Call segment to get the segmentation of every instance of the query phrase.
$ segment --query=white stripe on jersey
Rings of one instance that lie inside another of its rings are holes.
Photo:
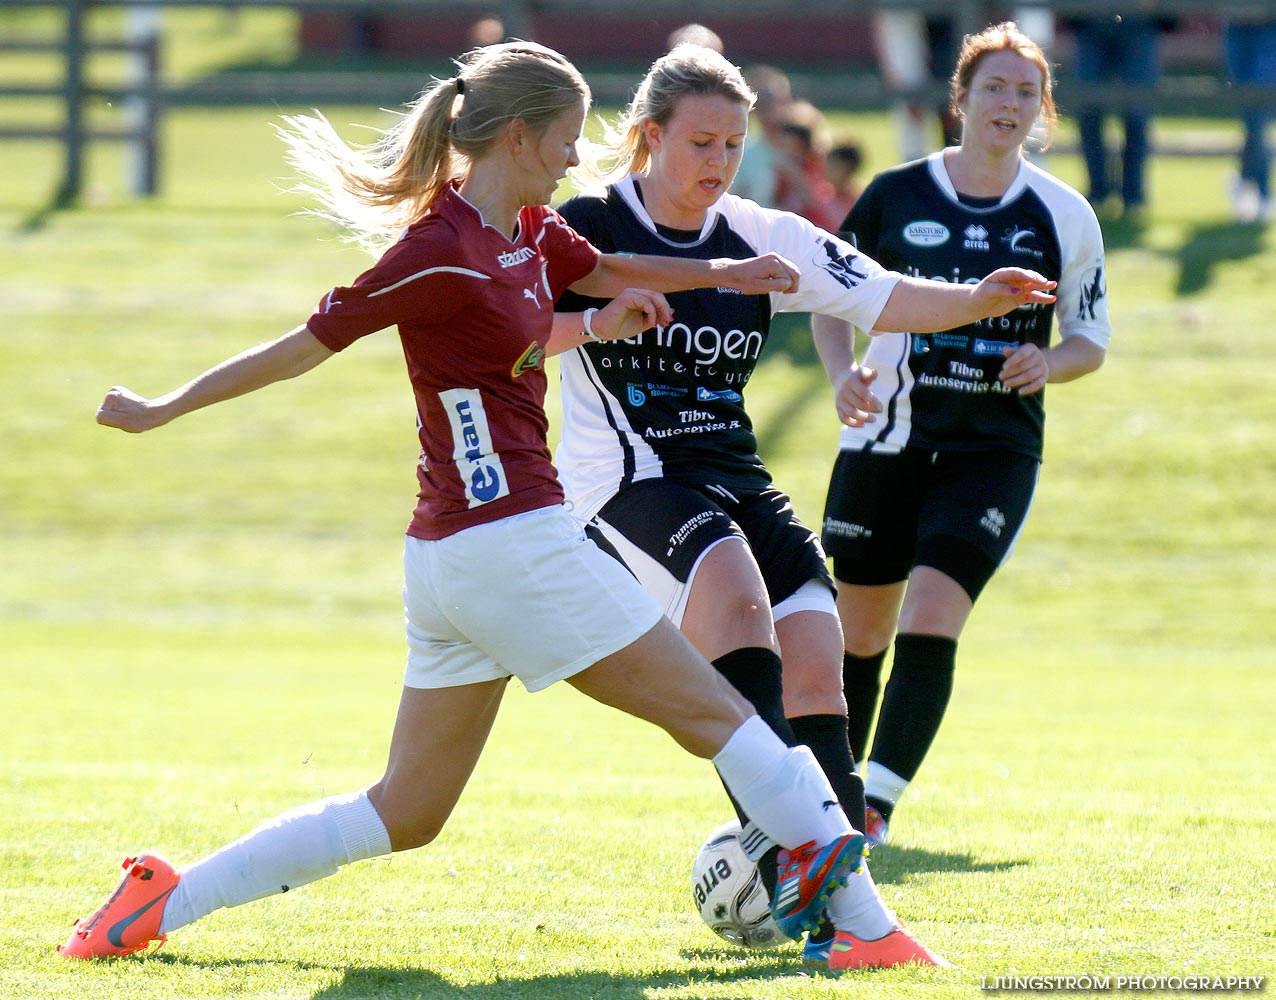
[[[907,443],[911,433],[912,421],[911,399],[915,380],[909,361],[913,337],[904,333],[883,333],[874,337],[872,342],[876,355],[871,365],[878,374],[870,389],[883,405],[883,410],[873,422],[857,428],[842,426],[839,447],[845,450],[860,450],[869,444],[874,454],[898,454]]]
[[[489,275],[466,268],[454,266],[439,266],[426,269],[406,277],[395,283],[382,289],[369,293],[369,298],[389,293],[417,279],[436,273],[453,273],[471,276],[487,280],[491,280]]]
[[[572,428],[572,435],[564,435],[555,458],[566,493],[574,502],[576,516],[587,520],[618,492],[627,474],[626,458],[631,455],[632,467],[628,471],[633,481],[663,476],[663,463],[655,451],[630,424],[621,403],[606,387],[594,367],[594,362],[584,349],[576,349],[560,355],[563,424]]]

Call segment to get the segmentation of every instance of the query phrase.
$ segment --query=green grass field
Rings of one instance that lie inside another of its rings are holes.
[[[218,913],[177,933],[156,957],[66,964],[52,950],[111,887],[122,854],[154,846],[183,865],[293,804],[367,783],[380,773],[401,677],[399,551],[414,492],[415,420],[395,336],[375,336],[313,374],[136,438],[95,426],[92,412],[110,384],[161,393],[231,353],[291,328],[326,290],[367,264],[278,191],[284,169],[267,108],[172,112],[162,198],[144,204],[122,195],[119,150],[95,151],[85,206],[46,214],[59,160],[52,146],[0,145],[0,399],[0,681],[5,709],[0,744],[0,997],[556,1000],[802,1000],[826,997],[974,997],[992,976],[1276,974],[1276,535],[1276,401],[1265,366],[1276,312],[1276,259],[1271,234],[1228,224],[1220,159],[1158,159],[1152,169],[1153,210],[1143,229],[1110,228],[1110,289],[1116,333],[1108,365],[1087,381],[1051,389],[1048,457],[1035,509],[1017,554],[985,594],[968,630],[950,717],[872,867],[890,905],[957,968],[830,977],[803,968],[793,951],[744,953],[706,931],[690,903],[687,873],[699,841],[730,812],[713,773],[654,730],[593,705],[563,685],[532,698],[514,686],[477,774],[444,836],[423,851],[358,865],[297,893]],[[822,373],[794,323],[751,383],[751,406],[772,471],[810,523],[817,523],[838,434]],[[872,169],[889,164],[889,123],[870,116],[844,120],[870,142]],[[1050,168],[1078,183],[1079,163],[1059,154]],[[216,50],[191,29],[186,58]],[[339,108],[334,121],[365,120],[368,109]],[[1230,127],[1163,119],[1161,129]]]

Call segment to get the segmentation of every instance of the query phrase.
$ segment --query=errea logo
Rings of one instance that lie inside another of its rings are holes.
[[[983,225],[971,224],[964,231],[965,240],[963,245],[965,249],[987,251],[991,248],[988,239],[989,233]]]
[[[933,221],[923,220],[912,222],[905,226],[902,232],[904,239],[911,244],[920,247],[932,247],[941,245],[948,241],[951,235],[950,231],[944,224]]]
[[[533,259],[536,255],[536,251],[529,247],[522,247],[517,250],[498,254],[497,257],[498,264],[503,268],[507,268],[515,266],[528,260]]]
[[[1006,524],[1006,517],[998,508],[994,507],[986,510],[980,521],[980,525],[992,535],[999,538]]]

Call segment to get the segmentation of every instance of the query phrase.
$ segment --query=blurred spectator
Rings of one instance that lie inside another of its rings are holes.
[[[815,106],[804,100],[791,104],[787,120],[781,125],[777,141],[777,178],[775,207],[800,215],[824,229],[835,231],[842,218],[826,217],[826,207],[833,197],[833,188],[826,175],[827,150],[829,146],[828,129],[823,115]]]
[[[1274,220],[1276,209],[1272,197],[1272,162],[1266,134],[1272,115],[1268,105],[1256,105],[1242,109],[1241,117],[1244,129],[1244,140],[1239,160],[1239,175],[1234,178],[1232,193],[1233,205],[1237,221],[1244,223]],[[1237,85],[1276,85],[1276,14],[1251,12],[1234,14],[1225,25],[1224,43],[1226,68],[1230,80]]]
[[[831,147],[826,158],[825,173],[831,188],[829,200],[823,207],[824,216],[834,219],[831,227],[820,223],[822,227],[834,233],[838,230],[861,193],[862,187],[859,177],[863,164],[862,149],[857,139],[847,136]]]
[[[919,159],[942,145],[956,144],[960,133],[959,122],[949,108],[947,97],[936,90],[933,96],[927,92],[956,60],[955,29],[949,17],[925,17],[919,9],[884,5],[874,17],[873,24],[878,62],[883,79],[893,98],[892,106],[899,138],[901,158],[905,161]]]
[[[505,40],[505,29],[502,21],[495,17],[489,16],[478,19],[470,26],[468,34],[468,42],[471,47],[481,47],[500,43]]]
[[[768,65],[756,65],[744,70],[745,80],[757,96],[750,120],[744,155],[731,192],[769,207],[776,205],[782,127],[788,119],[793,101],[790,80],[782,70]]]
[[[677,28],[667,38],[666,49],[671,50],[679,44],[686,43],[694,44],[709,48],[721,54],[724,50],[724,45],[720,36],[709,28],[699,23],[690,23]]]
[[[1153,15],[1157,0],[1142,0],[1125,13],[1066,18],[1064,22],[1074,30],[1076,44],[1075,79],[1082,84],[1121,83],[1138,89],[1154,86],[1160,76],[1160,31],[1169,24]],[[1076,117],[1088,176],[1088,199],[1099,210],[1118,192],[1125,214],[1137,215],[1146,203],[1145,167],[1149,148],[1150,108],[1135,103],[1120,110],[1125,139],[1119,165],[1109,159],[1104,133],[1105,109],[1100,101],[1079,107]]]

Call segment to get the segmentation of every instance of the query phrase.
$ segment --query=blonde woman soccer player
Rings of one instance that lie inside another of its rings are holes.
[[[1058,283],[1058,303],[1030,303],[1007,315],[935,335],[904,322],[870,341],[862,370],[855,370],[849,329],[825,317],[815,317],[817,342],[839,394],[844,429],[827,500],[823,539],[832,559],[845,641],[844,675],[852,748],[863,755],[876,706],[884,655],[894,640],[893,668],[883,696],[867,771],[867,832],[872,842],[885,841],[893,809],[919,769],[943,718],[952,689],[958,639],[981,591],[1010,553],[1032,501],[1042,455],[1045,384],[1071,381],[1101,367],[1110,338],[1102,235],[1095,214],[1083,196],[1024,159],[1024,145],[1039,117],[1052,127],[1055,117],[1049,64],[1039,47],[1009,22],[966,38],[952,81],[952,101],[963,122],[961,144],[882,173],[867,188],[844,222],[844,235],[891,268],[969,286],[1004,264],[1025,263]],[[1051,323],[1057,323],[1061,339],[1051,345]]]
[[[891,272],[798,215],[771,210],[727,193],[740,164],[753,94],[738,69],[712,49],[682,44],[653,64],[616,131],[614,180],[602,191],[572,199],[560,209],[571,226],[604,251],[670,255],[688,261],[772,252],[797,262],[803,273],[799,290],[783,296],[716,286],[670,295],[675,320],[628,340],[579,346],[561,359],[565,427],[556,462],[579,517],[591,518],[690,640],[786,740],[810,746],[853,823],[864,805],[847,738],[847,711],[842,692],[842,642],[831,579],[817,537],[798,518],[760,459],[743,395],[765,345],[775,311],[827,311],[869,329],[902,325],[938,330],[1011,311],[1025,302],[1048,301],[1050,283],[1028,270],[1005,269],[974,287],[922,281]],[[833,946],[835,968],[926,959],[926,951],[875,906]],[[753,835],[746,824],[746,850],[769,878],[768,839]],[[560,300],[560,308],[576,309],[603,304],[577,288]],[[808,958],[828,957],[830,938],[808,943]]]
[[[345,146],[322,119],[294,119],[293,150],[304,173],[328,194],[326,210],[366,236],[403,233],[354,284],[328,292],[307,322],[281,338],[233,357],[166,395],[151,399],[113,388],[98,411],[99,422],[131,432],[146,431],[198,409],[307,372],[363,336],[397,324],[418,409],[421,448],[419,499],[405,541],[405,594],[409,656],[385,774],[370,787],[286,812],[182,871],[154,853],[128,859],[119,886],[96,912],[79,922],[60,953],[71,958],[94,958],[132,953],[212,911],[305,885],[355,861],[422,846],[437,837],[473,771],[511,674],[533,692],[561,679],[598,700],[659,725],[692,754],[712,759],[723,780],[767,834],[790,849],[773,906],[781,926],[793,935],[815,923],[857,865],[863,843],[840,810],[825,808],[834,795],[808,753],[788,749],[694,650],[621,565],[593,544],[566,511],[546,444],[544,357],[590,338],[625,338],[672,317],[662,295],[629,286],[669,289],[708,284],[756,294],[793,287],[794,269],[773,255],[737,263],[603,256],[546,207],[559,181],[578,162],[576,145],[590,99],[577,70],[555,51],[515,42],[474,51],[454,78],[435,83],[386,136],[373,165]],[[568,286],[613,299],[595,313],[553,316],[553,299]]]

